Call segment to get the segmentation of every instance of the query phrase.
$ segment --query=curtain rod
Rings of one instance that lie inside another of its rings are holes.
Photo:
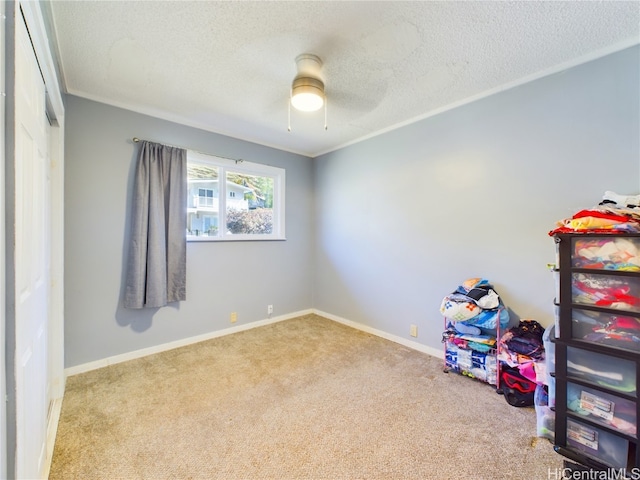
[[[214,156],[220,158],[221,158],[228,160],[233,161],[237,164],[245,161],[242,159],[237,159],[208,153],[195,150],[180,146],[172,145],[165,144],[160,142],[151,142],[154,143],[160,143],[166,146],[172,147],[175,148],[180,148],[182,149],[195,151],[197,153],[210,156]],[[138,143],[142,140],[137,137],[133,137],[132,140],[134,143]]]

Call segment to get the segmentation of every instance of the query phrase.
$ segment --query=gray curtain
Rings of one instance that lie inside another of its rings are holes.
[[[148,308],[164,306],[168,303],[186,299],[186,243],[187,169],[186,150],[145,141],[140,144],[135,174],[130,237],[124,303],[125,308]]]

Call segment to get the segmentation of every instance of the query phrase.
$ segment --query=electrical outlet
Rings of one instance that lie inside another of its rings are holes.
[[[413,337],[417,337],[418,333],[417,332],[417,325],[411,325],[410,328],[410,335]]]
[[[231,323],[235,323],[237,320],[237,312],[231,312],[230,317],[230,321]]]
[[[267,308],[267,314],[269,315],[273,314],[273,305],[268,305]]]

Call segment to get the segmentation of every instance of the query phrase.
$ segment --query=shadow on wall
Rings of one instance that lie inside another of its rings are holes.
[[[123,303],[123,294],[122,291],[120,297],[115,315],[116,320],[119,326],[124,327],[128,327],[135,332],[145,332],[151,328],[154,315],[162,308],[172,308],[176,310],[180,310],[180,302],[175,302],[163,307],[132,309],[124,308]]]
[[[149,329],[152,325],[153,317],[160,307],[156,308],[138,309],[127,309],[122,306],[122,295],[121,297],[115,315],[117,323],[122,327],[129,327],[136,332],[143,332]]]

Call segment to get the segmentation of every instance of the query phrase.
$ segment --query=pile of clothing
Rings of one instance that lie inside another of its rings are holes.
[[[624,315],[618,315],[602,314],[598,312],[593,312],[585,310],[574,310],[573,315],[573,334],[576,338],[580,338],[593,343],[603,344],[636,351],[640,351],[640,319]]]
[[[521,407],[534,405],[534,397],[537,385],[544,385],[546,379],[545,358],[545,350],[543,340],[545,330],[536,320],[526,319],[519,322],[518,326],[509,328],[501,337],[498,343],[498,360],[505,366],[501,368],[500,381],[501,389],[507,402],[514,406]]]
[[[470,278],[465,281],[452,293],[444,297],[440,307],[440,312],[445,318],[445,331],[442,336],[445,344],[445,367],[471,377],[494,385],[498,384],[498,375],[496,355],[496,328],[506,328],[509,320],[509,315],[499,296],[488,281],[482,278]]]
[[[570,218],[557,221],[556,228],[548,233],[552,236],[559,233],[617,233],[621,232],[634,233],[640,233],[640,195],[621,195],[610,191],[606,191],[601,202],[593,208],[579,211]]]
[[[572,276],[572,292],[573,302],[615,309],[631,311],[640,311],[640,298],[631,291],[630,281],[622,277],[597,276],[579,273]]]
[[[496,330],[499,322],[501,328],[506,328],[509,321],[509,315],[500,298],[492,286],[485,278],[471,278],[466,280],[450,294],[444,297],[440,307],[440,312],[455,329],[458,333],[477,335],[481,334],[483,330]]]
[[[636,243],[626,238],[619,237],[611,238],[602,237],[590,238],[584,238],[576,239],[574,243],[574,249],[572,256],[573,266],[579,268],[585,268],[611,270],[626,271],[640,271],[640,252]]]

